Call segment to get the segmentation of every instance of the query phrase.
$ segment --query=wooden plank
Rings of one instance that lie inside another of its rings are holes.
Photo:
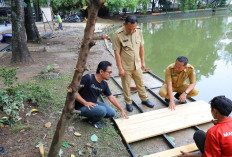
[[[127,143],[130,143],[144,139],[160,135],[165,133],[172,132],[178,130],[205,123],[212,121],[212,116],[210,110],[210,105],[203,101],[196,101],[198,102],[193,102],[181,105],[177,105],[175,111],[172,111],[167,108],[152,111],[131,116],[127,119],[117,119],[115,120],[123,136]]]
[[[180,150],[181,151],[183,151],[189,153],[193,152],[198,150],[198,149],[195,143],[193,143],[191,144],[179,147],[164,151],[153,154],[147,155],[143,157],[173,157],[180,156],[181,154]]]

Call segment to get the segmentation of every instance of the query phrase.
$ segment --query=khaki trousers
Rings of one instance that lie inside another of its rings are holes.
[[[159,91],[159,95],[164,98],[169,99],[170,99],[168,95],[167,88],[167,84],[163,84],[160,90]],[[183,84],[182,86],[178,87],[172,87],[173,91],[173,92],[177,92],[181,94],[188,88],[188,84]],[[198,95],[199,91],[194,87],[194,89],[189,92],[187,96],[187,98],[192,97]]]
[[[140,69],[136,69],[138,70],[129,70],[125,71],[125,75],[122,77],[121,78],[123,90],[125,103],[128,104],[132,104],[132,101],[130,97],[130,89],[131,83],[131,79],[132,77],[134,81],[140,98],[143,102],[144,101],[148,100],[148,96],[147,96],[145,88],[142,77],[142,70]]]

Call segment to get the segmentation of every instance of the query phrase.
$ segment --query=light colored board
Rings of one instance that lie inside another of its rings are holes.
[[[213,118],[210,111],[210,105],[203,101],[196,101],[198,102],[193,102],[181,105],[177,105],[175,111],[172,111],[167,108],[152,111],[135,115],[130,116],[129,119],[116,119],[116,122],[123,136],[127,143],[131,143],[148,138],[175,131],[193,126],[205,123],[210,122]]]
[[[43,22],[48,22],[52,21],[52,11],[50,7],[41,7],[41,11],[43,12],[42,15]]]
[[[183,151],[188,153],[193,152],[198,150],[198,149],[195,143],[191,144],[179,147],[164,151],[153,154],[151,154],[143,157],[175,157],[181,155],[181,152],[179,151]]]

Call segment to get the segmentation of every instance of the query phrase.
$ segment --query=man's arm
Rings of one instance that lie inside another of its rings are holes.
[[[188,69],[190,70],[189,79],[190,84],[186,90],[187,94],[188,93],[193,90],[194,86],[195,88],[196,81],[195,70],[192,66]],[[179,98],[180,102],[184,102],[186,99],[187,95],[184,91],[180,96]]]
[[[166,82],[167,86],[167,92],[170,100],[169,105],[169,109],[174,110],[175,110],[175,105],[174,98],[172,92],[172,82]]]
[[[141,69],[144,69],[145,67],[144,53],[144,46],[142,45],[140,45],[140,51],[141,65]]]
[[[108,96],[109,101],[120,110],[123,117],[127,119],[128,119],[128,117],[123,109],[120,105],[116,98],[112,95]]]
[[[122,66],[120,52],[119,50],[115,50],[114,53],[115,53],[115,57],[117,65],[119,72],[119,76],[124,76],[124,72],[125,74],[123,67]]]
[[[96,105],[97,107],[97,104],[90,102],[85,101],[79,93],[77,91],[76,100],[85,106],[90,110],[91,110],[91,106],[93,109]]]

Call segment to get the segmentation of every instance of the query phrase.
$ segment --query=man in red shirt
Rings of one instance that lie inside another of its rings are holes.
[[[232,108],[232,101],[224,96],[217,96],[210,101],[211,107],[211,111],[213,118],[217,120],[217,121],[213,123],[216,125],[209,129],[207,133],[201,130],[199,130],[195,133],[193,138],[197,146],[202,154],[196,155],[191,154],[183,152],[182,153],[184,157],[195,157],[199,156],[206,157],[232,157],[232,117],[229,117],[230,112],[231,114]]]

